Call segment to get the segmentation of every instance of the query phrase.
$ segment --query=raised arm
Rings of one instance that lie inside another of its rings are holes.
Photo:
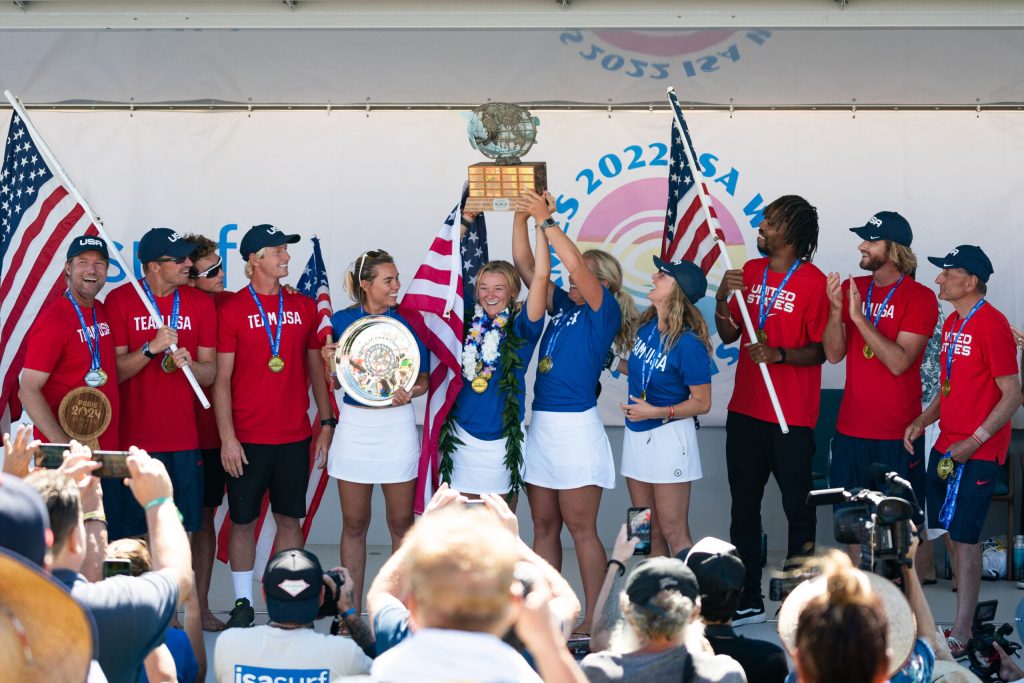
[[[534,262],[533,275],[529,285],[529,291],[526,304],[526,310],[529,321],[535,321],[542,319],[546,310],[551,306],[551,299],[552,295],[549,278],[550,274],[550,259],[549,244],[544,230],[536,229],[536,248],[533,260]]]

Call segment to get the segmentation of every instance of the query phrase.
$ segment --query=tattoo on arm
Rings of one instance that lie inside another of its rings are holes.
[[[619,597],[621,593],[625,578],[616,571],[607,599],[604,604],[596,622],[593,627],[594,632],[610,632],[621,618],[620,603]]]
[[[376,656],[375,640],[367,623],[358,614],[354,614],[344,620],[350,635],[355,643],[363,650],[366,655],[372,659]]]

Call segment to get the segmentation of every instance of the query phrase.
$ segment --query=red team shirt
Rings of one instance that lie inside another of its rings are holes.
[[[944,453],[953,443],[969,438],[988,416],[1003,395],[994,379],[1001,376],[1016,375],[1018,371],[1016,347],[1008,321],[1005,316],[987,301],[968,322],[954,351],[950,396],[940,398],[940,435],[934,449]],[[1008,422],[975,452],[971,459],[1004,463],[1011,436],[1011,424]],[[955,311],[944,323],[940,358],[942,383],[947,379],[946,364],[948,349],[955,339],[962,320]]]
[[[211,404],[210,409],[204,409],[196,397],[195,402],[196,418],[199,437],[199,448],[203,450],[218,449],[221,445],[213,403],[213,393],[212,387],[206,392]],[[219,317],[220,307],[235,293],[225,291],[216,293],[211,296]]]
[[[149,361],[142,371],[121,384],[122,413],[121,426],[122,444],[126,447],[132,445],[154,452],[166,452],[198,449],[199,442],[194,405],[195,395],[187,379],[179,369],[169,374],[161,369],[162,354]],[[158,331],[141,299],[129,282],[109,293],[106,303],[111,322],[115,346],[127,347],[131,353],[152,339]],[[188,349],[193,359],[197,359],[199,347],[216,348],[216,315],[213,303],[209,296],[188,286],[181,286],[176,289],[180,295],[178,330],[178,347]],[[163,297],[155,297],[159,311],[168,325],[173,306],[173,294]]]
[[[848,315],[849,280],[841,285],[844,296],[842,316],[847,342],[845,388],[836,429],[846,436],[882,440],[902,440],[906,428],[920,413],[922,390],[920,371],[924,350],[906,371],[896,377],[878,358],[866,359],[863,354],[865,340]],[[893,294],[877,323],[878,332],[893,341],[901,331],[931,337],[938,317],[937,297],[932,290],[906,276]],[[866,312],[866,297],[873,276],[853,278],[863,302],[862,308],[871,322],[895,285],[874,288],[872,295],[872,311]]]
[[[764,327],[768,337],[766,345],[785,348],[799,348],[813,342],[821,342],[828,316],[829,306],[825,288],[826,276],[810,262],[804,262],[795,271],[770,312]],[[774,384],[784,416],[790,425],[814,428],[817,422],[820,402],[821,365],[799,367],[786,364],[768,364],[768,369]],[[734,390],[728,410],[768,422],[778,423],[761,372],[745,350],[741,350],[736,370]],[[743,280],[747,290],[730,299],[729,305],[733,319],[739,323],[742,319],[739,312],[738,299],[743,294],[753,323],[757,327],[762,278],[769,259],[761,258],[746,262],[743,268]],[[771,300],[786,274],[769,270],[767,302]],[[741,344],[750,343],[744,330]]]
[[[84,378],[91,365],[91,356],[77,315],[66,295],[62,295],[43,309],[30,330],[26,345],[25,368],[50,374],[42,389],[42,395],[56,418],[61,400],[74,388],[86,386]],[[94,309],[99,327],[101,368],[108,374],[108,383],[98,388],[110,401],[112,412],[111,422],[98,441],[102,450],[120,450],[119,425],[119,398],[114,341],[108,316],[102,303],[95,301],[93,309],[81,308],[91,335]],[[37,426],[34,436],[45,442],[52,442]]]
[[[235,353],[233,374],[231,380],[232,416],[236,437],[243,443],[271,445],[299,442],[310,437],[309,402],[310,379],[307,364],[307,351],[322,347],[316,335],[316,303],[306,295],[284,291],[285,319],[281,337],[280,356],[286,364],[280,373],[271,372],[267,364],[271,357],[270,343],[258,309],[247,287],[231,296],[219,310],[217,353]],[[271,335],[277,331],[278,295],[258,295],[269,320]]]

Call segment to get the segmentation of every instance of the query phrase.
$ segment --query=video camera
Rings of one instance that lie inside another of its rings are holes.
[[[972,635],[967,649],[972,671],[984,680],[990,680],[992,676],[998,673],[1000,666],[1000,656],[992,645],[997,642],[1007,654],[1012,656],[1021,646],[1006,639],[1013,631],[1013,627],[1006,622],[997,628],[993,623],[997,610],[998,600],[980,601],[976,608],[972,628]]]

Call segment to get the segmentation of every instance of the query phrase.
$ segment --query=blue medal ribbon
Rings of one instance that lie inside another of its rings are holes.
[[[947,490],[945,499],[939,513],[939,518],[940,524],[943,528],[948,530],[956,510],[957,501],[964,465],[960,463],[956,463],[954,472],[947,484]],[[951,457],[950,452],[946,451],[946,457]]]
[[[71,294],[69,290],[66,290],[65,294],[71,303],[76,313],[79,320],[81,329],[90,353],[90,372],[100,369],[100,334],[94,306],[92,309],[93,323],[93,337],[90,337],[89,331],[82,311],[78,303]]]
[[[765,266],[762,282],[762,288],[758,306],[758,329],[763,330],[770,312],[779,296],[783,291],[788,281],[801,264],[801,260],[797,259],[790,268],[780,284],[770,302],[766,301],[767,291],[767,285],[769,266]]]
[[[662,352],[664,339],[660,335],[657,322],[655,320],[652,331],[648,336],[646,343],[648,354],[653,347],[652,338],[654,333],[659,333],[659,340],[658,353],[651,358],[650,364],[644,359],[641,360],[641,385],[640,398],[646,400],[646,389],[652,379],[655,366]]]
[[[272,336],[268,317],[256,292],[251,283],[248,289],[258,309],[267,336],[270,343],[271,352],[273,357],[279,357],[279,353],[283,324],[284,303],[283,294],[283,289],[279,290],[279,302],[276,331]]]
[[[872,318],[871,309],[871,304],[874,285],[874,280],[872,280],[867,293],[866,302],[867,315],[873,326],[877,328],[878,321],[884,312],[886,307],[897,289],[906,276],[902,275],[884,299],[877,313]]]
[[[951,382],[951,374],[954,357],[954,352],[963,331],[967,324],[976,312],[986,303],[986,299],[980,299],[974,306],[962,322],[952,343],[948,345],[946,356],[946,383]]]
[[[568,320],[569,314],[568,312],[563,310],[559,314],[557,318],[553,320],[551,324],[555,329],[555,331],[552,335],[547,344],[542,358],[544,357],[551,358],[555,344],[562,331],[566,326],[564,322]]]
[[[169,324],[170,329],[177,331],[180,306],[180,295],[178,289],[175,287],[172,309]],[[147,281],[143,278],[142,285],[145,292],[154,309],[158,314],[162,315],[160,309]],[[170,354],[169,348],[164,354]]]

